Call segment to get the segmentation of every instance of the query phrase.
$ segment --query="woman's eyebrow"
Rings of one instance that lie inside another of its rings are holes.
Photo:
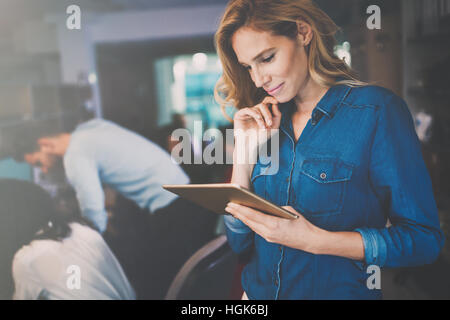
[[[275,47],[271,47],[271,48],[266,49],[261,52],[252,59],[252,61],[256,61],[258,59],[266,53],[274,49],[275,49]],[[246,65],[246,64],[239,61],[240,64],[242,65]]]

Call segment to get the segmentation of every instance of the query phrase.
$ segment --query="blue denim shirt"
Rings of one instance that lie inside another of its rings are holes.
[[[330,88],[316,106],[298,141],[295,142],[291,118],[295,108],[292,102],[281,105],[282,117],[280,132],[279,172],[274,175],[265,174],[266,167],[259,162],[255,165],[251,180],[255,193],[280,206],[290,205],[316,226],[331,231],[355,231],[361,234],[364,245],[365,261],[358,261],[331,255],[317,255],[269,242],[256,234],[240,221],[230,216],[225,217],[228,241],[235,252],[252,249],[252,256],[242,275],[242,285],[250,299],[381,299],[381,290],[368,288],[367,281],[372,273],[367,271],[367,266],[392,267],[414,266],[432,263],[437,258],[444,243],[444,237],[441,230],[429,175],[422,157],[420,145],[408,107],[403,100],[388,90],[377,86],[352,87],[337,85]],[[392,226],[386,227],[388,218]]]

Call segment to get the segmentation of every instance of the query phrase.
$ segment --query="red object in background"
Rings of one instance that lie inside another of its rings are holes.
[[[238,263],[236,267],[235,272],[233,278],[232,289],[231,287],[230,298],[232,300],[241,300],[243,293],[243,289],[241,283],[241,276],[243,269],[245,265],[246,264]]]
[[[232,168],[231,166],[225,170],[224,175],[224,181],[227,183],[231,182],[232,174]]]

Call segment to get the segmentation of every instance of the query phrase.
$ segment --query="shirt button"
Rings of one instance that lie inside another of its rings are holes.
[[[326,173],[322,172],[320,175],[320,178],[324,180],[324,178],[325,180],[327,176]]]
[[[291,180],[288,178],[286,178],[286,182],[289,182]]]
[[[282,247],[280,245],[279,247],[279,251],[281,252],[282,251]]]
[[[279,284],[279,282],[277,278],[275,281],[275,286],[278,286]]]

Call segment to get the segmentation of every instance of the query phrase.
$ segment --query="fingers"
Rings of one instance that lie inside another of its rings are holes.
[[[278,104],[278,102],[274,97],[270,96],[266,96],[263,100],[262,103],[269,104]]]
[[[277,218],[261,212],[252,208],[234,203],[231,202],[227,204],[227,206],[226,210],[228,209],[227,213],[228,212],[232,214],[240,217],[237,218],[255,222],[261,224],[270,224],[274,221],[272,220],[277,219]]]
[[[266,127],[266,125],[264,117],[262,114],[260,109],[258,108],[248,108],[249,114],[251,114],[257,123],[259,128],[261,129],[265,129]]]
[[[293,208],[294,207],[288,206],[283,206],[282,208],[292,213],[293,213],[298,216],[300,216],[302,215]]]
[[[262,102],[262,104],[264,104],[268,106],[270,105],[272,106],[271,111],[274,117],[281,117],[281,113],[279,109],[278,103],[279,103],[275,98],[271,96],[266,96]]]
[[[261,235],[263,234],[267,231],[264,223],[254,221],[248,217],[248,210],[246,215],[242,212],[248,207],[241,206],[233,203],[228,203],[226,208],[225,210],[233,216],[241,221],[255,232]]]
[[[272,118],[272,113],[271,113],[267,104],[261,104],[256,106],[256,108],[258,108],[264,118],[266,127],[269,128],[271,127],[273,123]]]
[[[266,96],[261,103],[255,106],[254,109],[258,109],[263,117],[265,122],[265,128],[271,128],[274,122],[273,119],[274,114],[273,116],[270,106],[278,106],[278,102],[274,97],[270,96]],[[277,107],[277,111],[279,111],[278,107]],[[278,117],[278,114],[274,115]]]
[[[281,117],[281,115],[282,115],[280,110],[278,104],[273,104],[272,107],[272,112],[275,117]]]
[[[294,213],[297,211],[292,207],[290,206],[282,206],[282,208],[286,209],[286,210],[291,212]]]
[[[269,242],[277,242],[279,238],[278,239],[277,234],[285,225],[283,219],[265,214],[257,210],[244,206],[233,203],[228,203],[226,211],[232,214],[236,218],[237,218],[245,224],[255,232]]]
[[[235,116],[235,120],[245,120],[246,117],[250,117],[254,119],[260,129],[267,129],[271,128],[274,123],[278,121],[274,121],[274,116],[277,120],[281,117],[281,113],[278,107],[278,101],[274,97],[270,96],[266,96],[261,103],[253,107],[244,108],[237,112]]]
[[[281,118],[281,113],[279,109],[278,104],[279,103],[274,97],[270,96],[266,96],[261,103],[261,108],[265,110],[270,114],[271,124],[269,124],[269,127],[273,127],[271,126],[275,124],[276,128],[278,123]]]
[[[254,119],[260,129],[265,129],[266,125],[263,117],[260,110],[258,108],[252,107],[254,108],[246,108],[242,109],[236,114],[236,118],[246,117],[250,117]]]

